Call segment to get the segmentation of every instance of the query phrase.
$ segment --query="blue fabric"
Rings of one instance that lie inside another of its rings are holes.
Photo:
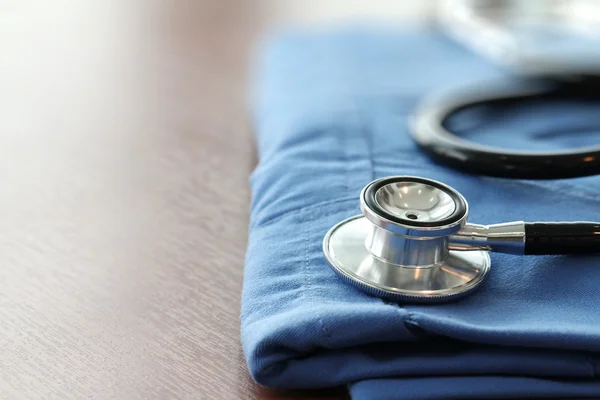
[[[282,34],[267,43],[258,65],[253,103],[259,163],[251,178],[252,195],[251,218],[242,303],[242,341],[251,376],[262,385],[285,388],[312,388],[350,384],[354,399],[396,398],[405,399],[534,397],[539,398],[600,398],[600,257],[581,257],[492,255],[492,269],[486,284],[472,296],[458,302],[432,306],[389,303],[367,295],[339,281],[322,256],[322,238],[332,225],[359,212],[358,195],[363,186],[376,177],[402,174],[422,176],[445,182],[463,193],[470,204],[470,221],[484,224],[516,220],[600,220],[600,177],[547,181],[508,180],[464,174],[436,164],[418,150],[408,134],[408,121],[412,110],[423,95],[451,86],[510,75],[435,32],[373,32],[358,29],[332,32]],[[597,105],[562,101],[537,102],[502,109],[479,107],[457,115],[452,122],[463,135],[487,144],[532,149],[543,149],[579,146],[597,141],[600,123]]]

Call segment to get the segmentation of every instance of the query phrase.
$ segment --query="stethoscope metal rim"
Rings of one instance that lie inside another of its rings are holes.
[[[373,280],[344,266],[332,253],[330,247],[333,243],[332,238],[339,233],[340,228],[359,220],[367,220],[363,215],[356,215],[340,222],[332,227],[325,236],[323,242],[323,253],[330,266],[336,274],[346,282],[360,290],[374,296],[400,302],[421,303],[437,303],[453,301],[467,296],[477,289],[485,280],[489,272],[491,264],[488,252],[484,251],[461,252],[450,251],[450,256],[445,262],[435,266],[423,267],[401,266],[389,263],[374,256],[365,251],[365,259],[370,259],[381,265],[385,265],[391,268],[396,272],[407,272],[414,275],[418,269],[436,268],[437,271],[443,271],[447,263],[449,268],[453,262],[464,261],[476,270],[475,277],[458,285],[439,290],[410,290],[379,284]],[[338,242],[345,246],[353,246],[357,244],[340,237]],[[348,250],[354,250],[350,248],[337,248],[336,253],[348,254]],[[370,232],[364,232],[365,238]],[[356,260],[359,265],[364,259],[360,261]]]
[[[447,228],[452,228],[462,223],[468,213],[468,206],[466,201],[460,193],[452,188],[438,181],[412,176],[396,176],[392,177],[386,177],[375,180],[368,184],[361,192],[361,208],[363,212],[371,222],[377,224],[377,220],[384,221],[391,224],[415,231],[429,231],[434,230],[438,231]],[[375,193],[381,188],[387,184],[395,182],[400,178],[407,182],[422,183],[438,188],[448,194],[453,200],[456,206],[454,213],[448,217],[441,221],[432,222],[410,221],[402,220],[389,213],[379,205],[375,197]]]

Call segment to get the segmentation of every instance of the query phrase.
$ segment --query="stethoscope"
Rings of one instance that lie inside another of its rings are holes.
[[[426,178],[407,176],[393,176],[375,180],[367,185],[359,195],[362,214],[342,221],[328,231],[323,242],[324,255],[336,274],[346,282],[371,295],[401,302],[420,303],[438,303],[459,299],[475,291],[484,281],[490,270],[489,251],[526,255],[600,253],[600,222],[541,222],[529,223],[521,221],[490,225],[467,224],[468,204],[460,193],[445,184]],[[509,151],[473,143],[456,136],[448,128],[446,122],[454,112],[476,105],[512,102],[530,98],[545,97],[600,99],[600,78],[582,73],[565,73],[551,77],[539,75],[523,86],[502,86],[495,88],[454,90],[426,101],[416,110],[411,127],[412,137],[422,150],[438,162],[469,172],[499,177],[527,179],[553,179],[600,174],[600,146],[554,152]]]
[[[521,221],[490,225],[467,224],[468,204],[460,193],[447,185],[430,179],[408,176],[394,176],[378,179],[368,184],[360,193],[360,206],[363,214],[342,221],[329,230],[323,241],[324,254],[334,271],[347,282],[372,295],[403,302],[443,302],[458,299],[471,293],[483,283],[490,269],[489,251],[526,255],[600,253],[600,222],[544,222],[528,223]]]

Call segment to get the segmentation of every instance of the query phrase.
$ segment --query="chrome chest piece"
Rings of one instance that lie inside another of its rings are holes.
[[[347,282],[372,295],[403,302],[430,303],[444,302],[458,299],[471,293],[484,281],[490,270],[489,251],[517,254],[557,254],[598,252],[600,248],[600,224],[591,222],[561,223],[525,223],[521,221],[486,226],[467,223],[468,205],[463,196],[451,187],[429,179],[407,176],[395,176],[376,180],[367,185],[360,194],[360,204],[363,214],[343,221],[331,228],[324,238],[323,249],[326,258],[336,273]]]

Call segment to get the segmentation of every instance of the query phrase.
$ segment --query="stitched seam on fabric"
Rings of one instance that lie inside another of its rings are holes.
[[[370,110],[370,102],[359,105],[360,98],[357,96],[355,100],[357,110],[363,110],[363,112],[356,112],[360,121],[360,132],[364,139],[366,146],[366,154],[368,166],[370,170],[368,176],[371,181],[375,179],[375,172],[373,152],[374,152],[374,141],[375,135],[369,135],[368,132],[370,125],[368,122],[372,121],[372,117],[368,121],[365,117],[365,110]],[[360,79],[368,84],[369,79],[365,75],[366,67],[361,63],[365,60],[359,56],[355,58],[355,62],[358,66],[357,75],[360,75]],[[359,50],[354,54],[365,54],[365,44],[361,43]]]
[[[508,181],[504,183],[507,185],[516,185],[517,184],[522,185],[526,185],[527,189],[538,190],[538,189],[554,193],[556,190],[556,188],[547,187],[542,184],[535,182],[519,180],[515,180],[511,182]],[[577,197],[581,199],[594,202],[598,202],[598,199],[589,195],[576,186],[570,185],[564,185],[570,189],[569,196]],[[496,179],[498,178],[484,177],[483,179]]]
[[[350,201],[357,201],[357,195],[352,196],[330,200],[323,201],[299,208],[292,209],[276,215],[270,217],[261,221],[257,222],[253,222],[250,224],[250,228],[267,225],[278,221],[288,216],[300,213],[300,212],[309,211],[313,209],[334,204],[339,203]]]
[[[370,179],[373,180],[375,179],[375,160],[373,155],[374,145],[374,140],[373,136],[366,134],[365,130],[363,130],[364,135],[366,139],[367,147],[367,155],[370,171]]]
[[[321,327],[321,330],[324,335],[324,340],[326,345],[330,347],[330,335],[317,308],[316,302],[312,296],[312,280],[311,276],[309,254],[310,256],[310,223],[306,217],[307,214],[305,213],[302,219],[303,224],[306,228],[305,229],[305,264],[304,268],[305,284],[305,292],[307,296],[308,302],[312,305],[310,306],[314,309],[314,313]]]
[[[345,178],[344,187],[346,195],[350,195],[350,182],[351,176],[349,168],[347,167],[349,164],[348,150],[350,143],[348,136],[348,134],[343,134],[342,145],[344,161],[344,165],[346,166],[345,171]]]

